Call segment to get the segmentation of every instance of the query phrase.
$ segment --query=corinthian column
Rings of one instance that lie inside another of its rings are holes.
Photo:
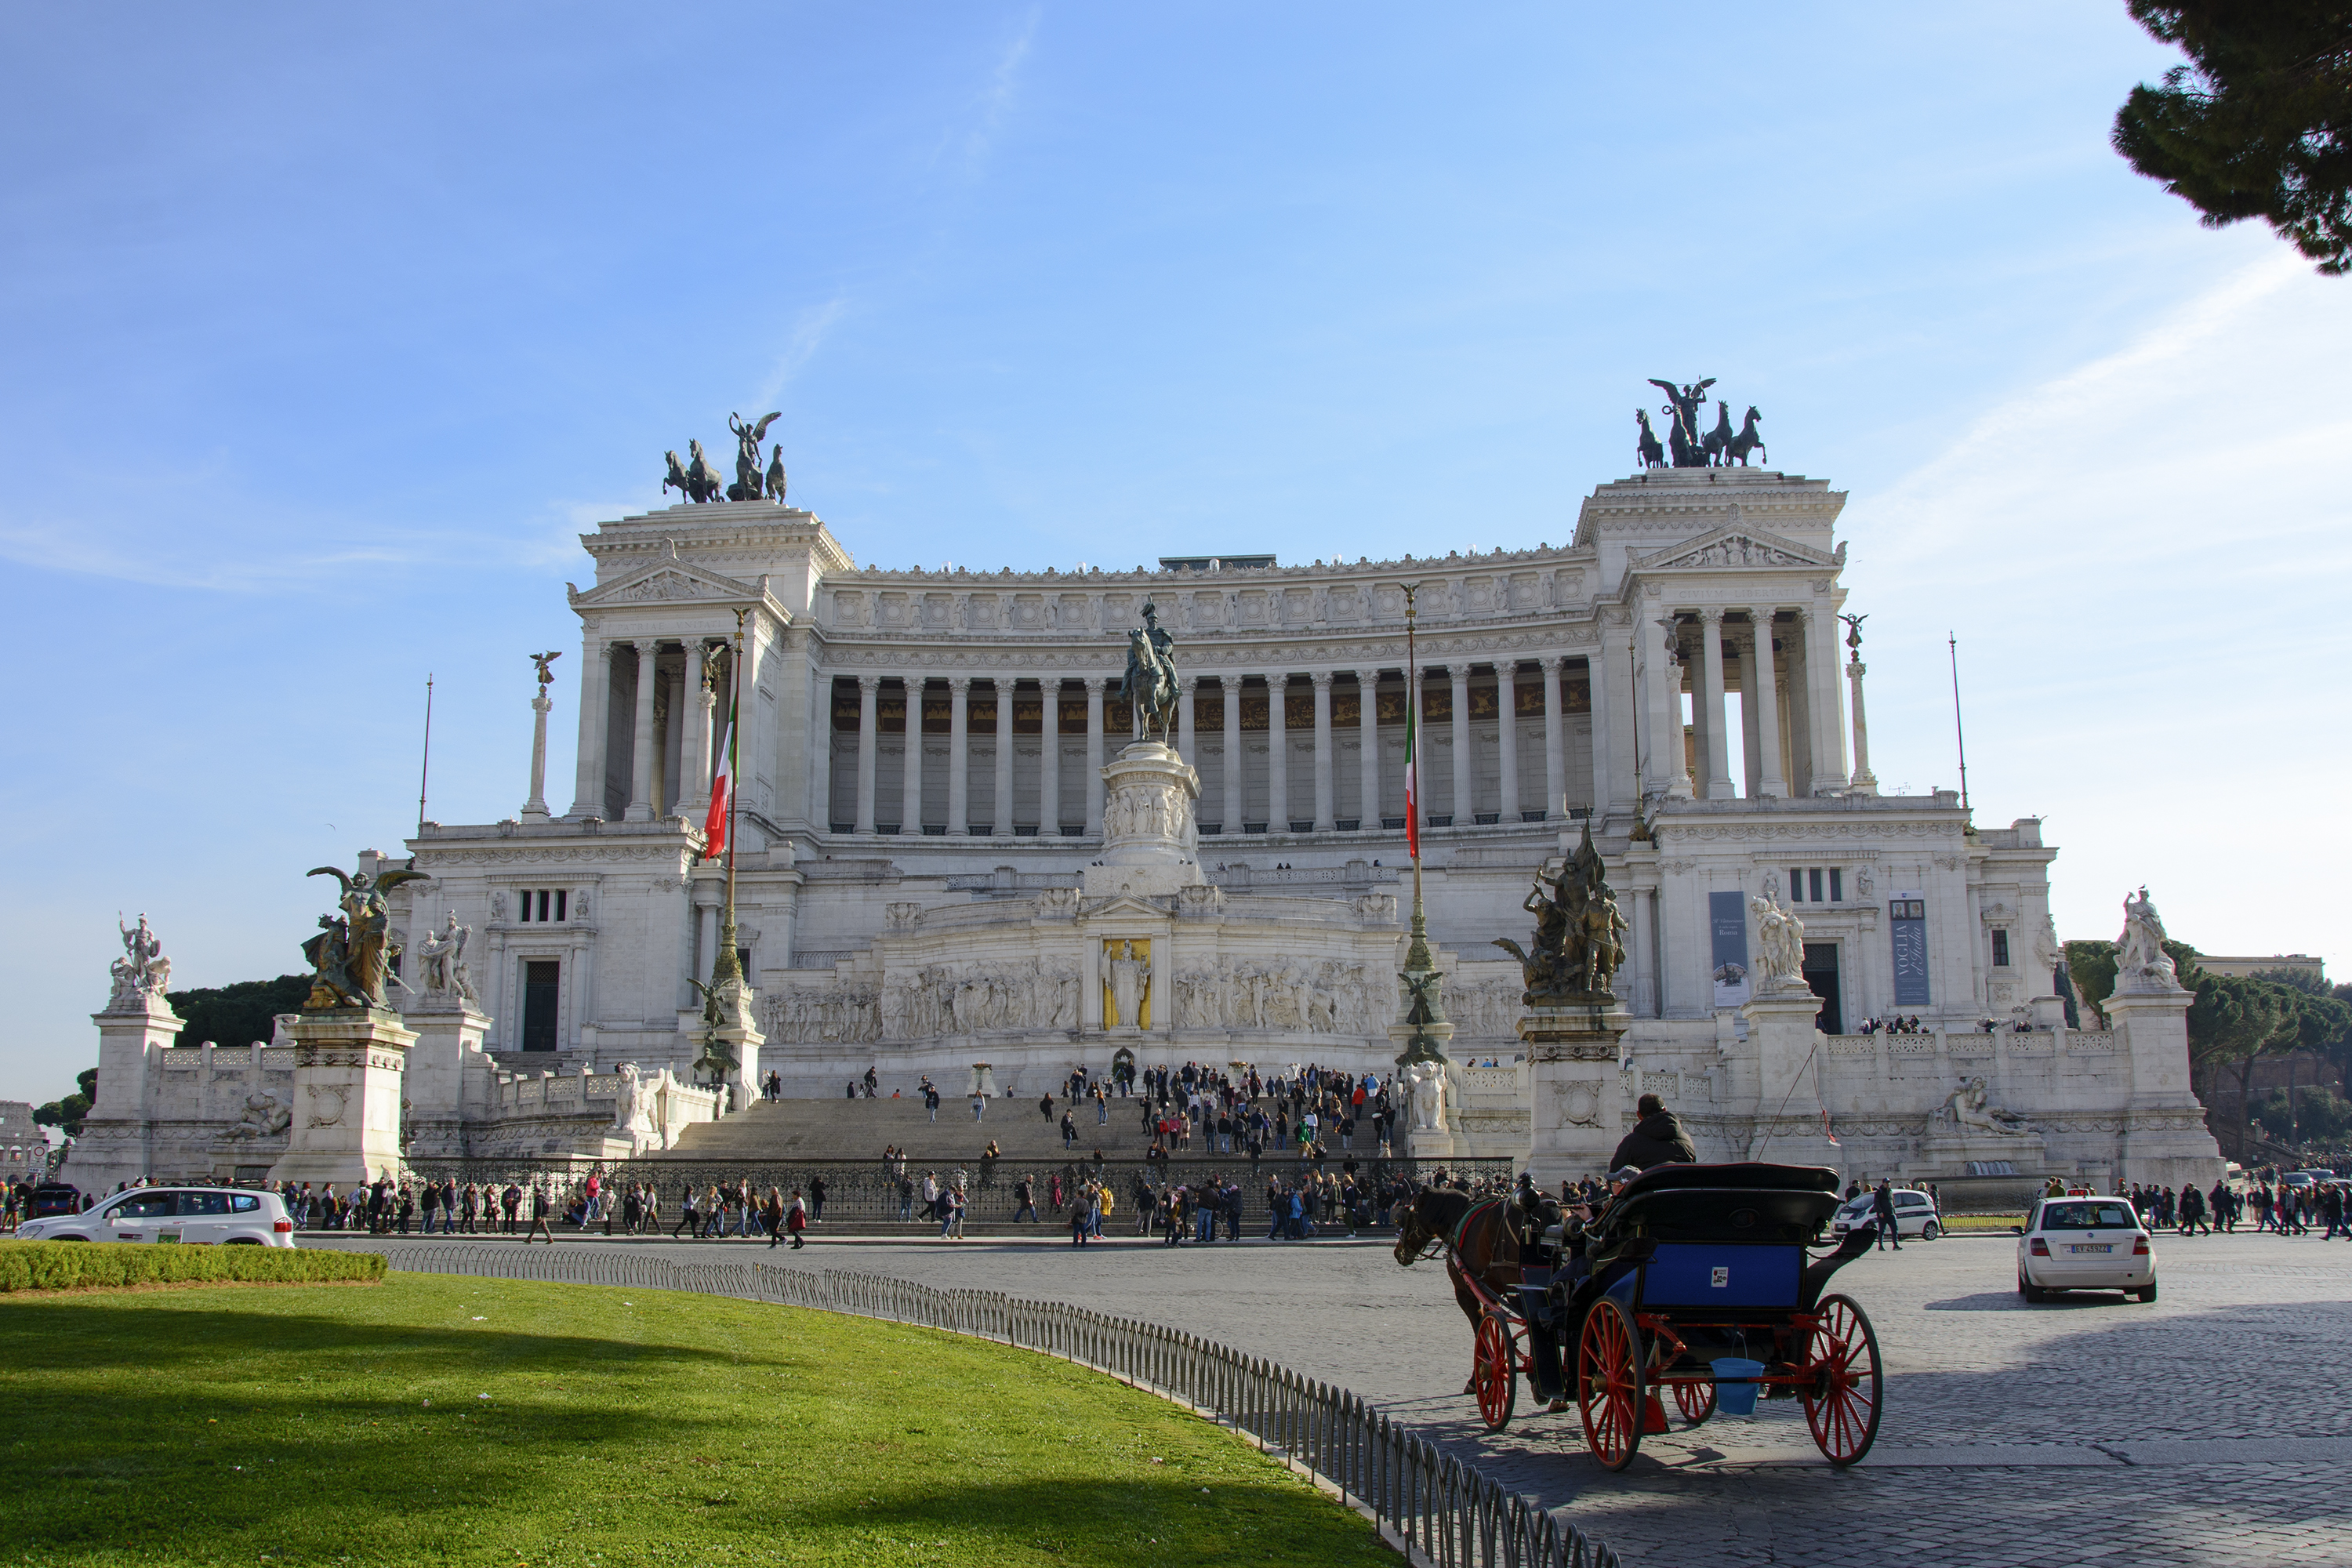
[[[605,811],[604,791],[609,710],[609,679],[612,646],[601,643],[593,630],[583,629],[581,679],[581,704],[575,766],[575,797],[568,814],[569,817],[602,816]]]
[[[1277,673],[1265,676],[1268,692],[1268,832],[1278,834],[1289,832],[1287,718],[1286,714],[1287,674]]]
[[[1724,661],[1721,633],[1722,611],[1717,607],[1702,610],[1703,648],[1703,690],[1699,696],[1699,719],[1705,741],[1706,776],[1703,796],[1709,799],[1731,798],[1734,793],[1729,763],[1726,715]]]
[[[702,679],[703,659],[699,644],[690,640],[683,645],[684,661],[681,690],[688,694],[688,726],[682,764],[685,774],[681,803],[689,816],[707,811],[711,776],[712,722],[717,693]],[[825,722],[828,740],[830,721],[828,702]]]
[[[1041,837],[1057,837],[1060,824],[1059,676],[1042,673],[1038,678],[1042,701],[1041,722],[1040,797],[1039,832]]]
[[[1241,726],[1242,678],[1229,671],[1220,677],[1223,719],[1223,797],[1220,805],[1222,833],[1239,836],[1244,830],[1244,747]]]
[[[547,722],[552,705],[544,687],[541,687],[531,702],[534,717],[534,733],[528,799],[520,813],[521,819],[527,821],[546,820],[550,815],[544,797]]]
[[[968,702],[971,677],[954,674],[949,678],[950,699],[950,727],[949,762],[948,835],[951,837],[969,835],[969,743]]]
[[[1874,795],[1876,780],[1868,763],[1866,723],[1864,693],[1864,678],[1866,668],[1855,650],[1846,668],[1851,690],[1852,721],[1854,769],[1852,783],[1853,792],[1858,795]]]
[[[919,836],[922,831],[922,809],[924,755],[922,731],[922,713],[926,678],[919,673],[907,673],[903,678],[906,708],[899,832],[902,836]]]
[[[1516,710],[1517,661],[1507,659],[1496,663],[1498,721],[1498,822],[1507,824],[1519,820],[1518,741]]]
[[[1749,611],[1753,630],[1755,690],[1746,700],[1756,704],[1759,721],[1759,795],[1785,799],[1790,794],[1783,762],[1782,733],[1773,629],[1773,608],[1752,605]]]
[[[1378,729],[1377,691],[1380,672],[1376,669],[1360,669],[1356,672],[1360,700],[1359,723],[1360,779],[1359,828],[1363,831],[1377,831],[1381,826],[1380,746]]]
[[[1104,694],[1108,677],[1100,675],[1084,677],[1087,698],[1087,762],[1086,833],[1096,837],[1102,834],[1104,787],[1101,771],[1105,763],[1105,713]]]
[[[858,677],[860,712],[857,751],[856,799],[853,831],[861,836],[872,836],[876,828],[876,781],[877,777],[879,675],[868,674]]]
[[[652,802],[655,736],[655,702],[658,684],[656,642],[644,637],[634,644],[637,655],[631,796],[625,815],[627,821],[652,821],[654,813]]]
[[[1469,710],[1470,665],[1460,661],[1448,667],[1452,704],[1451,728],[1453,798],[1451,804],[1452,821],[1456,829],[1475,825],[1475,757],[1472,745]]]
[[[992,808],[992,830],[996,837],[1010,837],[1013,833],[1013,710],[1015,682],[1010,676],[1000,676],[995,682],[996,700],[996,752],[993,773],[994,800]]]
[[[1335,761],[1333,748],[1331,691],[1335,673],[1328,669],[1311,673],[1314,707],[1314,829],[1319,833],[1334,830]]]
[[[1565,813],[1565,740],[1563,677],[1564,660],[1560,656],[1549,656],[1539,661],[1544,681],[1546,803],[1545,821],[1561,820]]]
[[[1178,684],[1179,717],[1177,742],[1180,756],[1188,764],[1197,767],[1195,699],[1195,678],[1188,674],[1180,676]]]

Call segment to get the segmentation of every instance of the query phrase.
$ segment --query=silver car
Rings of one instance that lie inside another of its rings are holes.
[[[1936,1239],[1945,1231],[1935,1201],[1928,1194],[1919,1190],[1894,1189],[1890,1194],[1895,1208],[1897,1234],[1903,1238]],[[1832,1216],[1831,1228],[1832,1236],[1843,1236],[1850,1230],[1875,1226],[1874,1192],[1864,1192],[1844,1202]]]
[[[292,1222],[276,1193],[215,1187],[148,1186],[121,1192],[79,1214],[57,1215],[26,1222],[17,1232],[19,1239],[272,1246],[293,1248],[296,1245]]]

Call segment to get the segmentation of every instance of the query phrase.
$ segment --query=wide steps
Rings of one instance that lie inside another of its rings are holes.
[[[1058,1128],[1063,1103],[1057,1099],[1053,1121],[1040,1116],[1034,1100],[992,1100],[984,1121],[972,1121],[968,1100],[946,1100],[934,1123],[919,1100],[845,1099],[763,1100],[716,1121],[694,1123],[682,1130],[673,1150],[647,1157],[688,1160],[756,1160],[763,1163],[860,1161],[877,1159],[886,1145],[897,1145],[910,1161],[974,1163],[992,1139],[1004,1160],[1061,1162],[1092,1155],[1097,1148],[1111,1160],[1139,1160],[1151,1142],[1140,1124],[1139,1100],[1113,1100],[1109,1121],[1097,1124],[1091,1102],[1081,1102],[1075,1116],[1080,1142],[1066,1151]]]

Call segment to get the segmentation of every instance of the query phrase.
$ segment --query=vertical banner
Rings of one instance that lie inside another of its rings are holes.
[[[1895,1005],[1898,1007],[1930,1005],[1930,995],[1924,894],[1917,891],[1897,891],[1890,900],[1888,909],[1892,936]]]
[[[1717,1008],[1736,1008],[1750,998],[1745,894],[1739,891],[1709,892],[1713,1005]]]

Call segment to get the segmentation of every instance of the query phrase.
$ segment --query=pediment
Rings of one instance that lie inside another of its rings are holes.
[[[1129,894],[1117,894],[1097,901],[1088,900],[1083,904],[1081,913],[1084,920],[1093,921],[1127,916],[1139,916],[1156,921],[1166,921],[1170,912],[1165,905],[1149,898]]]
[[[670,558],[654,562],[639,571],[584,591],[572,588],[569,598],[575,608],[608,607],[633,604],[715,602],[740,605],[763,598],[762,589],[682,560]]]
[[[1781,567],[1833,569],[1841,563],[1832,555],[1779,535],[1736,521],[1693,539],[1636,558],[1632,564],[1641,571],[1741,567]]]

